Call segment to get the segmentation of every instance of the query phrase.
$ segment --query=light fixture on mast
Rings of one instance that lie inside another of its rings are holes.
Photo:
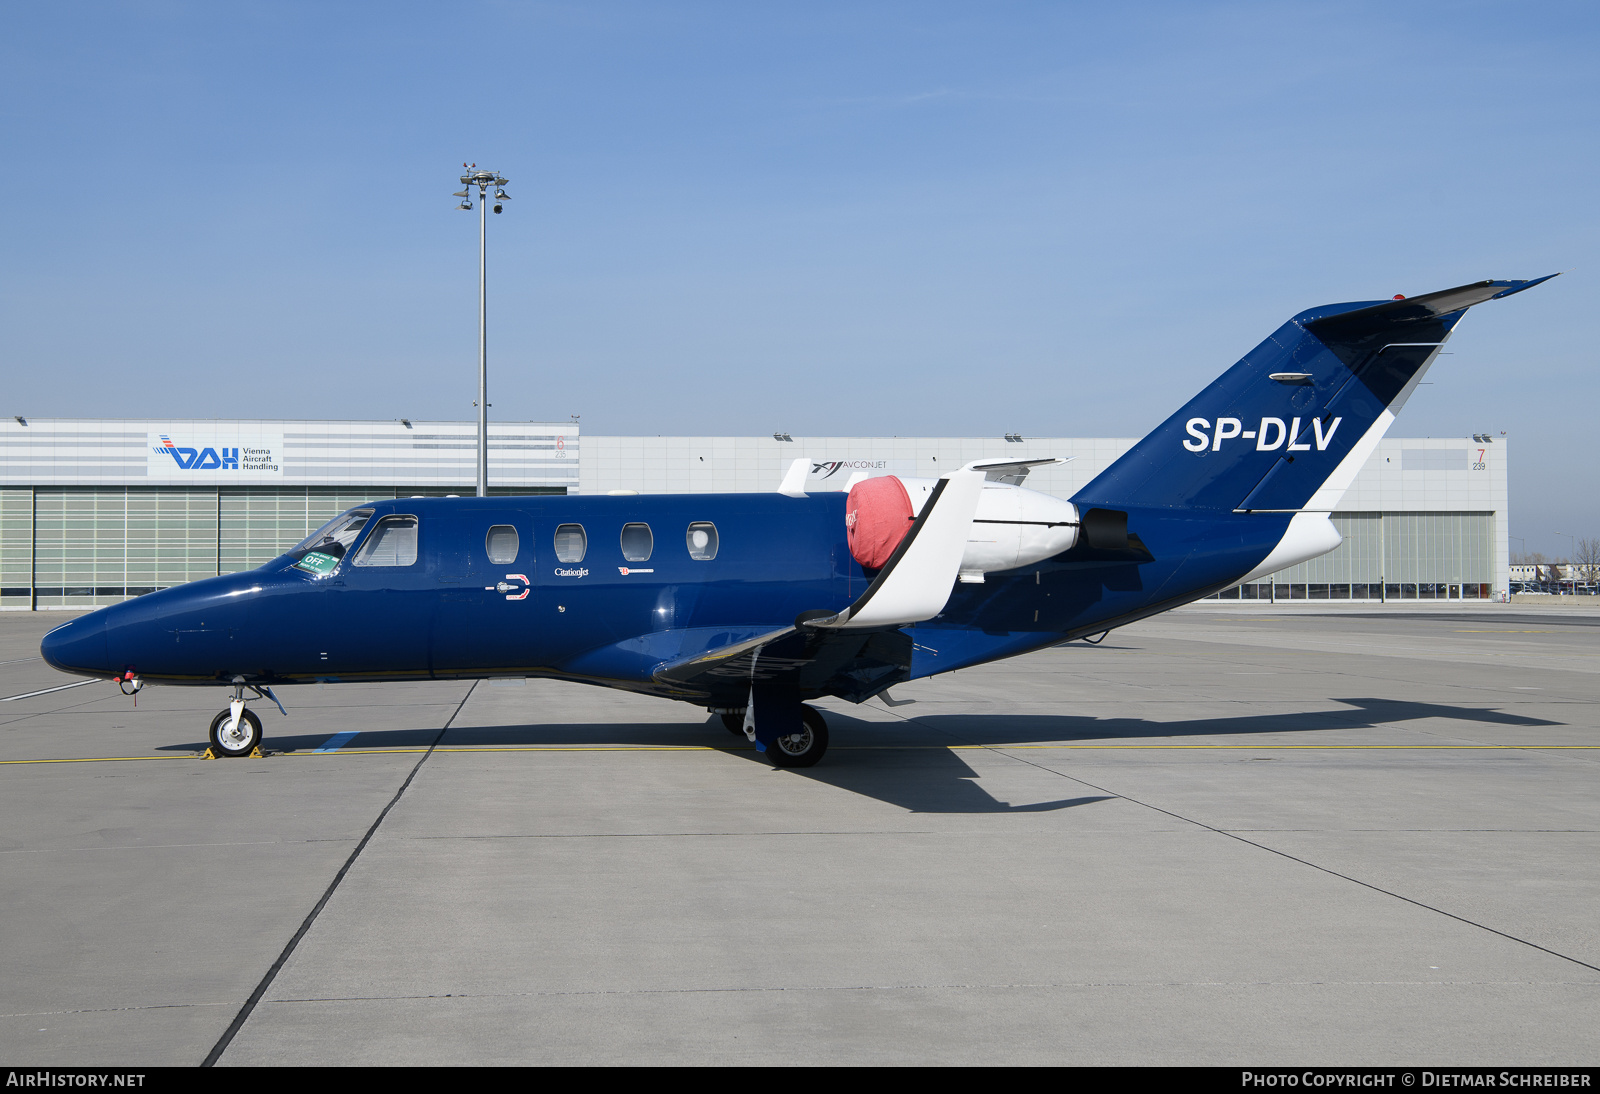
[[[477,203],[480,214],[480,271],[479,317],[480,338],[478,399],[475,404],[478,412],[477,451],[477,497],[487,497],[488,484],[487,394],[486,375],[486,209],[488,187],[495,186],[493,211],[498,215],[502,210],[502,202],[509,199],[503,188],[509,180],[495,172],[477,169],[475,163],[463,163],[465,172],[459,179],[464,189],[452,195],[463,199],[456,209],[470,211],[474,206],[471,190],[474,185],[478,186]]]

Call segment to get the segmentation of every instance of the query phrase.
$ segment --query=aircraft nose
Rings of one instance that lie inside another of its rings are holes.
[[[106,635],[106,620],[102,612],[96,612],[71,621],[47,633],[41,641],[40,654],[46,662],[60,671],[92,676],[111,676],[112,672],[108,662]]]

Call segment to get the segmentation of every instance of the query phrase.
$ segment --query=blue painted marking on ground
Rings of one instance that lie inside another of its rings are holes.
[[[337,734],[330,738],[320,747],[313,751],[319,753],[336,752],[357,735],[359,731],[346,731]]]

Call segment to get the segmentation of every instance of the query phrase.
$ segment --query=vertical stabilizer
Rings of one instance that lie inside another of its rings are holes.
[[[1115,508],[1154,507],[1264,512],[1329,511],[1337,503],[1469,307],[1533,287],[1549,277],[1528,281],[1485,281],[1408,299],[1328,305],[1303,312],[1291,319],[1083,489],[1072,501]]]

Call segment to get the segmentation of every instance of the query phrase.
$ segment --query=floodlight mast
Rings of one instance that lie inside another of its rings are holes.
[[[486,498],[488,486],[487,392],[486,375],[486,222],[487,188],[492,185],[496,188],[494,212],[499,213],[502,209],[501,201],[510,200],[503,188],[509,180],[495,172],[476,169],[476,164],[464,164],[467,173],[459,177],[464,189],[452,195],[463,198],[457,209],[469,211],[473,208],[471,186],[477,185],[480,217],[479,376],[477,407],[478,413],[477,446],[477,475],[476,496]]]

